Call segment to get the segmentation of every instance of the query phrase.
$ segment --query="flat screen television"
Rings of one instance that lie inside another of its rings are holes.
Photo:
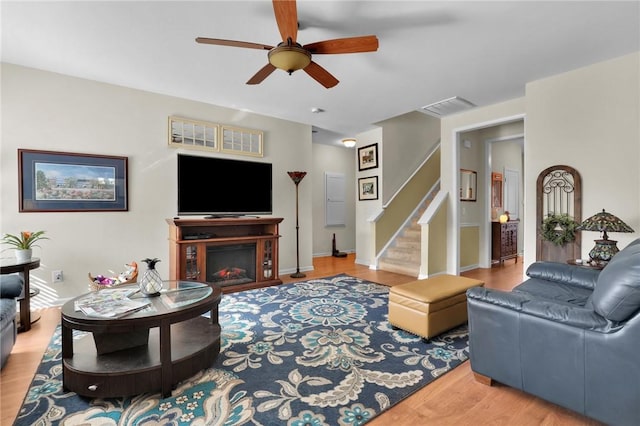
[[[218,217],[272,214],[272,164],[268,163],[222,158],[177,154],[178,215],[200,215]]]

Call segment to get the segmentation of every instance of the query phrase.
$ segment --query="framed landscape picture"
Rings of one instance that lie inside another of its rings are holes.
[[[87,211],[128,211],[127,190],[127,175],[128,161],[127,157],[18,149],[19,173],[19,212]]]
[[[358,159],[359,171],[370,169],[378,167],[378,144],[373,144],[358,148]]]
[[[374,200],[378,199],[378,176],[372,176],[358,179],[358,184],[359,200]]]

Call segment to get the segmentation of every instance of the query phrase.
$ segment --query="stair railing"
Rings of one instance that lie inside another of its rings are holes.
[[[425,206],[426,202],[432,203],[429,200],[434,198],[436,194],[440,191],[440,178],[432,187],[431,187],[427,193],[422,199],[416,206],[412,212],[408,215],[402,224],[395,232],[382,248],[376,255],[376,266],[379,262],[379,259],[383,256],[388,248],[394,243],[396,239],[405,229],[410,223],[413,219],[418,211]],[[424,217],[424,213],[421,217]]]
[[[368,220],[372,224],[375,237],[374,247],[375,261],[372,267],[377,269],[380,257],[406,225],[423,205],[426,199],[434,194],[434,187],[439,189],[440,181],[440,140],[432,148],[424,160],[394,194],[385,205]],[[422,193],[421,199],[416,199],[416,193]],[[430,186],[427,190],[418,188],[424,188],[425,184]]]

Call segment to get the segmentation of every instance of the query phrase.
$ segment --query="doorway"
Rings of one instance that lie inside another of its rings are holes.
[[[524,182],[524,117],[518,117],[499,122],[462,129],[456,132],[457,140],[457,152],[455,157],[460,168],[469,161],[466,157],[468,152],[475,151],[479,157],[477,161],[478,175],[478,189],[477,212],[474,218],[468,215],[475,210],[458,201],[457,228],[458,250],[457,271],[469,270],[474,267],[491,268],[492,236],[491,230],[492,222],[503,212],[508,210],[512,219],[519,219],[517,243],[519,256],[524,252],[524,210],[523,206]],[[464,265],[464,259],[468,258],[468,249],[461,240],[468,232],[468,226],[477,224],[479,237],[477,245],[477,265]],[[498,173],[505,178],[501,195],[503,202],[499,212],[492,212],[491,197],[491,173]],[[472,150],[468,149],[470,143]]]
[[[521,171],[516,169],[505,167],[503,177],[504,175],[504,201],[505,211],[508,211],[511,218],[514,219],[519,219],[520,215],[520,209],[521,193],[520,189],[522,180],[521,179]]]

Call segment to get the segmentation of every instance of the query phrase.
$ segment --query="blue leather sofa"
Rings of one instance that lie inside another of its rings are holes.
[[[17,335],[17,325],[16,320],[17,305],[16,298],[21,295],[24,283],[22,277],[18,274],[11,274],[9,275],[0,275],[0,368],[4,367],[8,357],[15,343]]]
[[[516,388],[610,425],[640,425],[640,242],[639,238],[620,251],[601,271],[561,263],[537,262],[528,267],[526,280],[509,292],[481,287],[471,288],[467,293],[471,369],[484,382],[494,381]]]

